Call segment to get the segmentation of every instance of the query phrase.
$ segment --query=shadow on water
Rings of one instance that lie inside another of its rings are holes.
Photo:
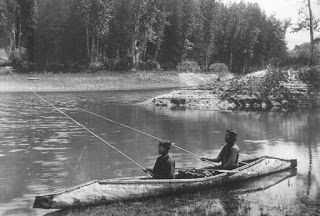
[[[167,214],[180,215],[213,215],[218,214],[235,215],[252,213],[256,214],[261,213],[251,209],[252,201],[248,201],[241,196],[253,193],[262,193],[267,190],[270,190],[277,185],[284,183],[283,185],[288,185],[285,181],[290,181],[290,178],[296,175],[297,171],[296,169],[291,169],[253,180],[226,185],[213,188],[196,192],[185,193],[174,195],[151,198],[132,202],[117,203],[101,206],[86,207],[68,210],[61,210],[44,215],[49,216],[85,215],[90,212],[94,212],[98,215],[103,213],[105,215],[163,215]]]

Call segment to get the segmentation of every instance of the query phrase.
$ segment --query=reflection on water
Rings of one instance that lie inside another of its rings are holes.
[[[162,138],[172,140],[179,145],[200,155],[215,156],[221,147],[225,129],[231,127],[240,132],[239,143],[243,158],[266,155],[284,158],[298,158],[298,174],[266,190],[252,192],[238,191],[227,199],[217,199],[213,202],[200,198],[204,195],[182,198],[177,211],[188,212],[196,212],[187,204],[185,208],[181,203],[192,203],[195,209],[219,209],[226,214],[242,214],[256,212],[252,210],[267,205],[280,204],[269,214],[306,212],[309,208],[311,213],[318,211],[317,206],[320,202],[320,133],[320,113],[316,111],[287,113],[265,113],[190,111],[178,111],[162,110],[138,106],[133,104],[161,93],[157,91],[136,91],[132,92],[92,92],[70,93],[41,93],[44,97],[57,106],[63,108],[67,113],[140,163],[147,167],[152,167],[156,157],[156,141],[130,130],[78,111],[75,107],[81,107],[129,125]],[[28,215],[41,215],[49,211],[31,209],[33,199],[36,194],[50,193],[54,190],[71,186],[91,180],[144,174],[136,166],[49,107],[30,93],[0,94],[0,214],[13,215],[21,213]],[[175,158],[177,167],[198,167],[206,164],[173,148],[172,153]],[[224,195],[226,188],[219,191]],[[246,189],[247,185],[239,188]]]

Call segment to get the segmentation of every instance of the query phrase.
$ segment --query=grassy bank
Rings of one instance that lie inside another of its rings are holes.
[[[153,89],[162,88],[184,87],[203,84],[207,82],[210,82],[217,77],[212,74],[179,73],[175,71],[150,71],[146,72],[142,71],[114,72],[101,71],[94,73],[75,73],[53,74],[17,74],[13,72],[0,75],[0,92],[23,92],[32,90],[52,92],[73,91],[92,91],[117,90]]]

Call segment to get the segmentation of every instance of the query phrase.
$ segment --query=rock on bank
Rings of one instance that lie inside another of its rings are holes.
[[[154,106],[159,107],[166,107],[174,109],[187,109],[185,108],[194,109],[198,109],[219,110],[234,109],[235,105],[227,100],[222,99],[218,94],[216,94],[211,90],[205,90],[193,89],[195,90],[189,89],[191,90],[179,90],[173,91],[168,94],[164,94],[157,97],[145,103],[149,103],[151,102]]]
[[[186,89],[178,90],[165,94],[161,95],[146,102],[143,104],[151,105],[157,107],[175,109],[196,109],[219,110],[234,110],[263,111],[278,110],[285,111],[300,108],[313,108],[317,103],[316,95],[317,90],[312,85],[301,78],[303,73],[310,73],[307,71],[285,70],[269,68],[266,70],[260,71],[240,77],[227,79],[222,81],[215,81],[209,84],[206,84],[196,89]]]

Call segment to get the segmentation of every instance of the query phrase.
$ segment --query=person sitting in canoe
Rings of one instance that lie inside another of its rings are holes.
[[[222,149],[219,154],[217,158],[211,159],[203,157],[201,158],[202,162],[207,160],[213,162],[221,162],[221,165],[217,168],[229,170],[237,168],[239,166],[238,162],[240,149],[239,148],[236,144],[237,140],[237,133],[231,129],[226,130],[225,140],[226,144]]]
[[[148,173],[152,174],[153,178],[158,179],[173,179],[175,174],[175,162],[174,160],[168,153],[172,144],[171,143],[170,141],[160,141],[158,145],[158,151],[160,155],[157,159],[156,161],[153,169],[145,169],[144,171]]]

